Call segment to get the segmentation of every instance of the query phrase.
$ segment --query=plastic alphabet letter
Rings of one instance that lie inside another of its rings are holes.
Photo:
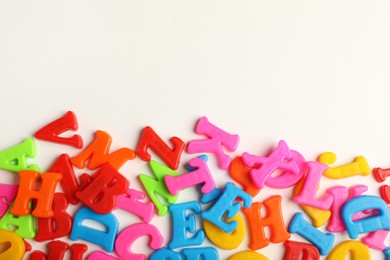
[[[374,179],[375,177],[376,181],[381,183],[384,182],[387,177],[390,176],[390,168],[384,169],[377,167],[378,168],[374,168],[373,171]]]
[[[74,217],[72,231],[70,235],[70,239],[73,240],[82,239],[87,241],[101,246],[108,252],[113,252],[115,239],[118,232],[119,224],[118,220],[112,213],[106,214],[100,214],[96,213],[87,207],[83,207],[78,210]],[[85,226],[82,225],[85,220],[92,220],[100,223],[106,227],[106,231],[102,231]]]
[[[243,200],[243,204],[245,208],[249,208],[252,203],[252,197],[248,194],[240,189],[232,183],[228,182],[225,187],[225,191],[223,193],[214,204],[210,209],[201,213],[201,216],[205,219],[217,226],[225,232],[229,233],[233,231],[237,228],[238,224],[235,220],[227,224],[223,219],[223,217],[227,212],[227,218],[233,218],[239,211],[241,206],[239,202],[235,202],[236,198],[240,198]]]
[[[303,219],[302,213],[296,213],[293,218],[289,226],[289,233],[297,233],[317,247],[321,255],[327,255],[330,251],[335,240],[335,236],[331,233],[325,234],[315,228]]]
[[[18,185],[14,185],[4,184],[0,183],[0,218],[2,217],[9,208],[12,201],[14,201],[15,197],[16,197],[18,189]],[[5,202],[5,201],[3,200],[5,200],[10,203],[6,203]]]
[[[212,202],[219,198],[222,193],[223,193],[222,190],[218,189],[219,188],[214,188],[212,191],[206,194],[202,194],[200,201],[203,204],[207,204]]]
[[[204,231],[200,230],[196,232],[196,219],[194,214],[185,215],[187,210],[191,210],[197,214],[201,213],[202,209],[198,201],[189,202],[178,204],[173,204],[169,206],[169,210],[172,215],[172,223],[173,229],[171,242],[169,243],[169,247],[173,249],[183,247],[199,245],[203,244],[204,238]],[[195,234],[190,238],[187,237],[187,231]]]
[[[334,167],[329,167],[323,174],[326,178],[337,179],[346,178],[358,175],[368,176],[371,172],[369,166],[366,160],[363,156],[357,156],[352,163],[347,164]],[[320,155],[318,159],[319,162],[329,165],[337,161],[337,156],[331,152],[327,152]]]
[[[15,233],[21,237],[24,238],[34,238],[36,234],[36,233],[34,229],[34,219],[32,215],[27,215],[18,217],[10,213],[10,208],[3,216],[0,220],[0,229],[3,229],[11,231],[10,228],[11,225],[16,227],[16,229]]]
[[[384,243],[389,232],[389,230],[378,230],[368,234],[366,237],[362,238],[362,242],[369,247],[372,248],[383,251],[384,250],[386,249],[385,243]]]
[[[308,243],[299,242],[295,241],[287,240],[284,244],[286,248],[284,259],[292,259],[313,260],[318,260],[320,259],[320,255],[318,249],[314,246]]]
[[[184,259],[199,260],[218,260],[219,258],[219,256],[217,250],[211,247],[205,247],[201,248],[186,248],[182,250],[182,254],[187,258]]]
[[[88,248],[86,245],[82,244],[74,244],[69,247],[69,245],[62,241],[57,240],[53,241],[50,241],[47,245],[48,251],[49,251],[48,255],[40,251],[35,251],[31,253],[30,258],[32,260],[39,260],[64,259],[65,253],[66,251],[70,249],[72,255],[71,259],[74,260],[82,260],[83,258],[84,253],[87,252]]]
[[[112,256],[100,251],[95,251],[91,253],[87,258],[87,260],[120,260],[120,259],[113,256]]]
[[[226,222],[228,223],[235,220],[238,224],[237,228],[231,233],[226,233],[213,224],[206,220],[203,221],[203,227],[206,234],[209,240],[214,244],[220,248],[227,250],[231,250],[237,248],[241,244],[245,237],[246,231],[245,223],[243,219],[240,214],[236,214],[232,219],[227,219]]]
[[[173,195],[178,195],[179,191],[189,187],[197,185],[202,184],[201,192],[205,194],[210,192],[215,188],[215,183],[213,178],[208,168],[207,163],[203,159],[199,158],[194,158],[190,160],[189,165],[197,169],[189,172],[189,173],[173,177],[169,175],[165,176],[165,180],[166,186],[169,192]]]
[[[206,117],[201,117],[196,126],[195,132],[200,135],[204,135],[210,138],[209,139],[197,140],[193,140],[189,142],[187,148],[187,152],[191,154],[196,153],[210,152],[215,154],[217,158],[219,168],[225,170],[227,169],[229,165],[231,160],[229,156],[224,153],[222,146],[226,148],[227,151],[233,152],[236,150],[239,143],[239,136],[230,134],[210,123]]]
[[[341,215],[347,230],[348,236],[352,239],[356,239],[359,234],[363,233],[372,232],[378,230],[385,229],[390,230],[390,216],[388,208],[385,202],[381,198],[374,196],[359,196],[352,199],[346,202],[342,208]],[[357,213],[369,209],[374,209],[378,211],[378,214],[354,221],[353,216]]]
[[[242,157],[235,157],[237,158],[233,159],[229,167],[229,173],[232,178],[237,182],[243,186],[243,190],[248,193],[253,197],[257,195],[259,193],[260,189],[255,186],[249,174],[251,169],[246,167],[242,159]]]
[[[116,256],[109,255],[103,252],[99,251],[93,251],[87,258],[87,260],[97,260],[95,259],[104,260],[119,260],[121,259],[114,257]]]
[[[174,145],[172,150],[156,133],[151,127],[147,126],[144,129],[139,142],[137,149],[137,154],[142,160],[147,161],[151,161],[151,156],[146,149],[151,148],[155,153],[163,159],[163,160],[171,169],[176,170],[179,165],[181,153],[183,152],[185,145],[181,139],[177,137],[171,137],[170,142]]]
[[[75,192],[84,190],[91,182],[91,176],[87,174],[82,174],[80,177],[80,186],[79,184],[72,165],[70,159],[69,155],[65,154],[61,154],[57,159],[52,165],[49,170],[49,172],[55,172],[60,173],[62,177],[60,183],[63,189],[68,200],[70,204],[76,205],[80,200],[75,196]]]
[[[169,204],[173,203],[178,199],[178,195],[174,196],[170,194],[165,185],[164,179],[165,175],[178,176],[178,173],[163,165],[155,161],[151,160],[149,164],[154,175],[156,179],[144,174],[139,175],[139,178],[152,201],[156,207],[158,212],[158,215],[163,216],[167,213],[168,207],[161,202],[157,194],[164,198]]]
[[[82,260],[83,255],[87,251],[88,247],[84,244],[74,244],[70,246],[66,243],[62,241],[56,240],[57,241],[52,241],[47,244],[48,251],[48,255],[40,251],[34,251],[30,256],[30,260],[51,260],[64,259],[65,254],[67,250],[71,249],[71,259],[74,260]]]
[[[38,218],[38,231],[35,237],[36,241],[40,242],[48,240],[52,240],[69,235],[71,231],[72,225],[72,218],[66,211],[68,204],[67,200],[65,195],[61,193],[55,193],[53,202],[53,206],[52,208],[54,213],[51,218]]]
[[[151,254],[150,259],[151,260],[181,260],[183,259],[180,253],[175,252],[168,248],[161,248]]]
[[[333,202],[331,206],[331,216],[328,225],[326,229],[330,232],[334,233],[339,232],[343,232],[346,230],[340,214],[342,205],[348,200],[352,198],[360,195],[364,192],[367,191],[368,187],[364,185],[355,185],[349,189],[350,191],[348,192],[348,188],[343,186],[333,186],[326,191],[331,194],[332,194],[333,198]]]
[[[79,149],[83,147],[83,141],[80,135],[74,135],[68,138],[59,137],[59,135],[69,130],[74,131],[78,130],[78,124],[76,116],[72,111],[68,111],[65,115],[57,119],[46,125],[37,131],[33,136],[38,139],[57,143],[72,146]]]
[[[132,244],[140,237],[146,235],[150,236],[149,245],[150,248],[155,250],[161,247],[163,242],[163,238],[158,229],[154,226],[150,224],[144,223],[138,223],[129,226],[122,231],[120,233],[116,239],[115,246],[115,251],[118,256],[125,260],[145,260],[146,256],[143,254],[137,254],[132,252],[131,249]]]
[[[250,250],[245,250],[247,251],[242,251],[235,254],[229,257],[227,260],[242,260],[246,259],[255,260],[268,260],[268,258],[261,254]]]
[[[145,199],[145,194],[142,192],[132,189],[128,189],[126,193],[122,195],[116,197],[116,203],[115,208],[121,209],[132,213],[138,216],[145,222],[150,222],[154,215],[154,210],[155,208],[153,203],[151,202],[144,203],[139,201]]]
[[[257,156],[247,153],[242,154],[242,158],[246,166],[251,168],[250,173],[253,182],[259,189],[263,188],[266,183],[276,188],[286,188],[292,186],[300,180],[305,172],[306,171],[300,170],[301,167],[305,168],[304,164],[305,160],[296,152],[291,151],[285,142],[286,141],[280,140],[277,147],[268,157]],[[278,177],[272,178],[272,173],[279,169],[285,171]],[[267,183],[268,178],[271,181]],[[256,167],[257,164],[260,167]],[[293,156],[295,153],[295,158]],[[298,160],[294,159],[300,158]]]
[[[295,196],[293,200],[297,203],[318,208],[325,210],[330,209],[331,205],[333,201],[333,197],[329,194],[325,194],[324,198],[318,199],[315,198],[316,191],[321,177],[323,173],[328,167],[327,165],[315,161],[307,162],[308,171],[305,178],[305,181],[299,195]]]
[[[32,212],[32,216],[44,218],[51,217],[53,214],[52,206],[54,195],[55,190],[57,185],[61,178],[61,174],[52,172],[45,172],[41,176],[39,172],[33,171],[19,171],[20,183],[18,193],[15,200],[13,207],[11,209],[11,213],[18,216],[21,216],[30,214],[29,202],[33,199],[37,201],[35,209]],[[38,191],[33,188],[40,176],[42,180],[40,189]]]
[[[112,211],[115,206],[116,201],[116,197],[123,194],[127,191],[129,184],[128,180],[109,164],[107,164],[100,168],[94,175],[95,177],[89,185],[82,191],[77,192],[76,195],[77,198],[94,211],[101,214],[106,214]]]
[[[134,151],[128,148],[122,148],[116,151],[109,154],[109,150],[111,145],[112,140],[111,136],[107,133],[103,131],[98,130],[95,134],[95,138],[93,142],[78,155],[71,158],[71,162],[79,169],[85,168],[87,160],[91,159],[90,160],[88,166],[89,170],[94,170],[100,167],[107,162],[118,171],[126,161],[134,159],[136,155]]]
[[[259,202],[253,203],[251,207],[247,209],[243,209],[243,213],[246,215],[250,232],[250,246],[249,246],[251,250],[257,250],[261,248],[266,247],[270,242],[277,243],[284,242],[292,236],[288,232],[284,223],[281,207],[281,196],[271,196],[262,203]],[[268,213],[266,217],[261,217],[260,212],[263,203]],[[266,239],[264,228],[269,226],[270,234],[270,239]]]
[[[351,241],[345,241],[337,245],[331,252],[328,257],[329,260],[335,260],[348,259],[347,256],[350,255],[349,259],[358,260],[364,260],[371,259],[371,257],[369,249],[362,243],[358,241],[353,241],[349,240]]]
[[[6,250],[1,252],[0,255],[0,259],[11,259],[20,260],[22,259],[25,252],[25,245],[23,241],[18,235],[13,232],[6,230],[0,229],[0,244],[6,243],[10,243],[10,247]]]
[[[22,143],[2,151],[0,151],[0,169],[2,169],[14,172],[19,172],[23,170],[31,170],[40,172],[38,165],[34,164],[28,165],[27,158],[35,158],[36,154],[36,144],[33,138],[26,138]]]
[[[291,163],[296,165],[298,167],[298,171],[293,170],[291,171],[285,171],[280,174],[276,177],[272,177],[272,175],[268,176],[268,177],[265,182],[265,186],[266,185],[273,188],[282,189],[287,188],[293,186],[301,180],[304,175],[307,171],[307,166],[305,158],[298,152],[294,150],[291,150]]]
[[[324,210],[314,207],[304,205],[300,205],[301,208],[305,211],[307,215],[311,218],[313,226],[318,228],[319,227],[323,226],[329,219],[331,215],[331,211],[329,210]],[[301,190],[305,180],[303,179],[297,183],[293,190],[293,195],[296,196],[300,193]],[[317,185],[317,191],[320,187],[320,185]]]

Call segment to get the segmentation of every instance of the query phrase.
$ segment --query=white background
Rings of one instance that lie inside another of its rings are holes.
[[[175,135],[187,142],[198,137],[193,131],[196,121],[204,114],[213,123],[230,132],[240,134],[241,142],[234,156],[247,152],[263,155],[281,139],[285,140],[291,148],[300,151],[307,160],[314,160],[321,152],[332,151],[338,154],[338,164],[350,162],[356,155],[364,155],[371,166],[390,167],[389,85],[390,57],[390,2],[386,1],[166,1],[2,1],[0,3],[0,90],[1,126],[0,149],[5,149],[21,142],[45,124],[71,110],[76,113],[85,145],[92,141],[94,131],[98,129],[108,131],[113,138],[112,149],[127,147],[135,149],[142,128],[150,124],[165,141]],[[38,156],[34,160],[44,171],[60,153],[66,152],[73,156],[80,152],[75,149],[38,141]],[[291,201],[291,189],[281,190],[264,189],[255,200],[261,201],[271,195],[282,194],[286,225],[299,208]],[[122,172],[131,182],[131,187],[141,189],[136,175],[150,172],[145,162],[137,159],[126,164]],[[323,179],[323,187],[338,184],[348,185],[360,183],[369,184],[369,193],[377,196],[379,184],[371,176],[333,182]],[[283,244],[269,246],[258,251],[271,259],[280,259],[284,253]],[[210,167],[219,186],[230,180],[225,172],[217,169],[215,158],[211,156]],[[167,243],[170,239],[168,225],[170,217],[155,217],[152,223],[160,227]],[[122,228],[139,220],[124,212],[116,212],[120,219]],[[190,189],[181,195],[180,202],[199,199],[195,189]],[[16,174],[3,171],[0,177],[1,182],[12,183],[17,182]],[[133,247],[135,251],[151,253],[145,246],[147,239],[142,237]],[[247,238],[238,250],[228,251],[219,250],[221,259],[247,248]],[[370,250],[375,259],[383,258],[383,253]],[[348,236],[338,234],[336,244]],[[89,244],[90,252],[99,248]],[[293,234],[292,239],[301,240],[299,236]],[[182,162],[191,157],[184,154]],[[45,248],[34,243],[34,248]]]

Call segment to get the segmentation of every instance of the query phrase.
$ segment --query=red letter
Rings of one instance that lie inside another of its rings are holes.
[[[72,217],[65,211],[68,206],[68,202],[65,195],[61,193],[56,193],[54,196],[53,205],[53,209],[54,215],[50,218],[38,218],[38,232],[35,238],[36,241],[41,242],[47,240],[51,240],[69,235],[71,230],[72,224]]]
[[[147,126],[144,129],[139,142],[137,150],[137,154],[142,160],[147,161],[151,161],[151,156],[146,149],[151,148],[157,155],[161,157],[164,162],[172,169],[175,170],[177,169],[180,161],[180,157],[185,145],[183,141],[177,137],[172,137],[170,140],[173,145],[172,149],[157,135],[151,127]]]
[[[320,255],[318,249],[314,246],[310,244],[301,242],[291,241],[286,241],[284,244],[286,248],[286,252],[284,258],[285,259],[293,259],[312,260],[316,260],[320,259]]]
[[[82,191],[77,192],[76,195],[77,198],[94,211],[101,214],[106,214],[112,211],[115,205],[116,196],[123,194],[127,191],[129,185],[128,180],[124,177],[116,170],[111,166],[111,165],[107,164],[94,174],[95,177],[91,183]]]
[[[78,135],[74,135],[68,138],[59,137],[59,135],[69,130],[76,131],[78,127],[77,119],[75,115],[72,111],[68,111],[63,117],[59,118],[52,122],[46,125],[37,131],[34,135],[35,138],[43,140],[72,146],[81,149],[83,146],[83,142],[82,138]]]
[[[80,186],[78,183],[72,164],[71,164],[69,155],[65,154],[61,154],[49,170],[49,172],[56,172],[60,173],[62,177],[60,182],[63,189],[68,200],[70,204],[76,205],[79,201],[75,194],[78,191],[82,190],[89,185],[91,181],[91,177],[87,174],[82,174],[80,177]]]

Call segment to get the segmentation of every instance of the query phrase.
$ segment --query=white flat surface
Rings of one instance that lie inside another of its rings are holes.
[[[290,147],[300,152],[309,160],[314,160],[321,152],[332,151],[336,153],[340,164],[350,162],[356,155],[364,155],[371,166],[390,167],[390,126],[389,122],[390,75],[390,2],[385,1],[197,1],[0,1],[0,118],[1,122],[0,149],[4,149],[19,143],[45,124],[71,110],[77,114],[80,127],[79,132],[87,145],[92,140],[94,131],[101,128],[113,136],[113,150],[122,147],[136,148],[140,132],[144,126],[151,125],[164,140],[176,135],[186,142],[199,137],[192,131],[198,118],[205,115],[216,125],[241,137],[239,148],[231,156],[239,155],[246,151],[261,155],[276,145],[279,139],[285,139]],[[79,154],[77,150],[59,145],[38,141],[38,157],[34,160],[44,171],[60,153],[66,152],[72,155]],[[274,194],[282,194],[286,224],[299,208],[291,201],[291,190],[275,190],[266,188],[254,199],[260,201]],[[123,166],[123,174],[131,180],[131,187],[141,189],[135,177],[141,173],[150,173],[146,163],[137,159]],[[348,185],[363,183],[369,185],[369,194],[377,195],[379,186],[371,176],[338,181],[322,180],[324,188],[335,184]],[[269,246],[258,251],[271,259],[281,259],[284,253],[283,244]],[[169,229],[170,217],[155,217],[152,223],[161,228],[166,243],[170,240]],[[218,169],[212,155],[209,165],[219,186],[230,180],[225,172]],[[139,220],[124,212],[118,212],[122,228]],[[222,259],[248,247],[247,238],[239,249],[231,251],[218,250]],[[198,194],[191,189],[183,193],[180,202],[198,199]],[[135,251],[151,253],[145,246],[147,239],[143,238],[133,246]],[[14,174],[2,172],[0,181],[10,183],[18,181]],[[371,251],[374,260],[384,258],[382,252]],[[346,234],[337,236],[337,242],[347,238]],[[34,250],[43,246],[33,242]],[[90,252],[99,248],[89,244]],[[192,157],[184,154],[182,162]],[[301,240],[299,236],[293,234],[292,239]]]

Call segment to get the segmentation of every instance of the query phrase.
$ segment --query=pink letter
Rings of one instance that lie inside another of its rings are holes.
[[[239,140],[239,136],[230,134],[212,124],[208,121],[207,117],[202,117],[198,122],[196,127],[195,132],[200,135],[205,135],[211,139],[204,140],[194,140],[190,141],[187,147],[187,152],[191,154],[196,153],[210,152],[215,154],[217,158],[219,168],[226,170],[230,164],[231,158],[223,152],[222,147],[223,145],[229,152],[234,152],[238,146]]]

